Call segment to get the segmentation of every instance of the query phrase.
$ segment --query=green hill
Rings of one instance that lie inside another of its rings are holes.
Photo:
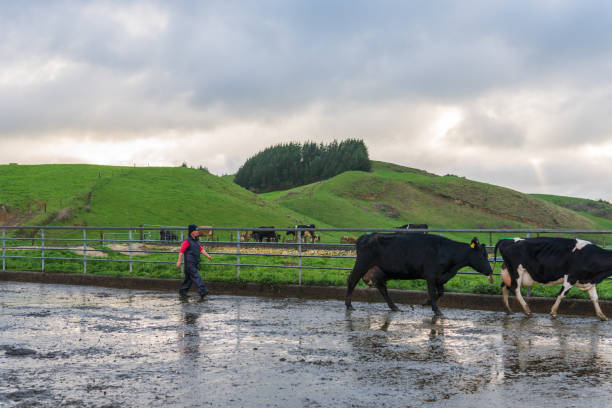
[[[382,162],[373,162],[372,172],[347,172],[325,181],[285,191],[268,193],[262,195],[288,209],[326,224],[338,227],[366,227],[389,228],[409,223],[428,224],[430,228],[559,228],[586,229],[605,228],[605,220],[589,217],[542,199],[506,188],[478,182],[455,176],[439,176],[415,169]]]
[[[548,201],[557,205],[574,211],[599,224],[601,228],[612,229],[612,204],[603,200],[594,200],[572,197],[538,194],[532,194],[532,196]]]
[[[370,228],[390,228],[409,223],[426,223],[432,228],[578,228],[582,229],[611,228],[612,222],[585,212],[577,212],[559,205],[559,198],[543,197],[525,194],[512,190],[455,176],[439,176],[415,169],[382,162],[373,162],[372,172],[349,171],[327,180],[285,191],[256,195],[233,183],[232,176],[217,177],[205,171],[180,167],[125,167],[90,165],[1,165],[0,173],[0,223],[7,225],[59,225],[134,226],[142,224],[169,225],[184,225],[193,222],[203,225],[256,227],[262,225],[285,227],[301,223],[314,223],[319,227]]]
[[[104,226],[134,226],[142,224],[169,225],[181,226],[193,222],[203,225],[226,226],[252,226],[269,225],[283,226],[312,221],[307,217],[302,217],[283,207],[256,195],[232,183],[231,179],[219,177],[204,171],[180,167],[123,167],[88,165],[2,165],[0,169],[0,217],[0,223],[7,225],[77,225]]]

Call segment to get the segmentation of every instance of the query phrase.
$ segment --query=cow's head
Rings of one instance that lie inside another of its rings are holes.
[[[385,281],[385,276],[383,271],[377,266],[372,266],[366,273],[362,278],[364,282],[370,287],[376,287],[379,282],[384,283]]]
[[[480,244],[478,238],[474,237],[470,244],[469,262],[469,266],[470,266],[480,273],[487,276],[491,276],[493,272],[490,265],[486,248],[485,244]]]

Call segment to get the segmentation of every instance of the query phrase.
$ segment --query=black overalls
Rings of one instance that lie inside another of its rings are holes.
[[[184,272],[185,278],[179,291],[180,295],[186,295],[193,282],[196,285],[201,296],[205,296],[207,292],[206,288],[198,271],[198,267],[200,262],[200,244],[199,240],[195,240],[190,236],[185,240],[189,242],[189,246],[184,253]]]

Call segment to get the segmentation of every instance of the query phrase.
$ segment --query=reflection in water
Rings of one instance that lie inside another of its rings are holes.
[[[364,365],[362,375],[356,379],[364,386],[371,387],[382,382],[388,387],[401,387],[411,383],[413,389],[424,395],[424,401],[433,402],[448,399],[453,395],[461,393],[472,394],[477,392],[493,380],[495,373],[491,368],[495,361],[491,359],[481,338],[477,337],[471,323],[442,316],[425,317],[409,313],[361,314],[353,314],[349,312],[345,314],[345,325],[347,332],[347,342],[352,348],[355,360]]]
[[[559,376],[561,380],[567,377],[579,382],[580,377],[588,377],[588,384],[593,385],[608,381],[609,369],[606,368],[607,362],[599,354],[599,341],[607,335],[600,333],[602,326],[598,321],[587,328],[583,327],[569,327],[567,322],[562,323],[558,321],[523,319],[517,321],[507,317],[503,323],[502,341],[504,345],[503,364],[503,377],[508,381],[526,376],[541,377]]]
[[[200,341],[199,328],[197,322],[201,314],[188,301],[181,301],[182,319],[178,332],[179,340],[178,345],[181,355],[192,360],[196,360],[200,358]]]

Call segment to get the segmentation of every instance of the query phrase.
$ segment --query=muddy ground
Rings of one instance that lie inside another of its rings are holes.
[[[595,317],[560,317],[554,321],[544,314],[528,319],[519,314],[446,309],[442,318],[433,318],[430,308],[403,306],[404,312],[388,312],[385,304],[354,303],[356,310],[347,314],[341,301],[327,301],[224,296],[212,296],[203,302],[182,302],[173,294],[92,287],[0,282],[0,406],[64,406],[123,407],[149,406],[284,407],[418,407],[422,406],[475,407],[579,406],[609,407],[612,399],[612,323],[601,322]]]

